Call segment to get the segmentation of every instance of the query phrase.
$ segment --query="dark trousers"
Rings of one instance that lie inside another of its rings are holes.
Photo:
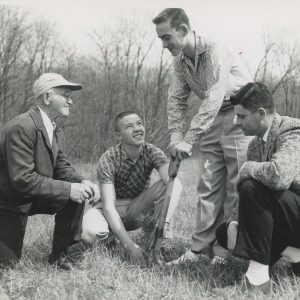
[[[55,214],[55,224],[53,237],[52,252],[50,258],[50,262],[55,262],[66,249],[69,246],[81,240],[82,219],[84,208],[84,204],[79,204],[70,200],[66,203],[61,201],[47,200],[37,200],[28,205],[28,210],[22,212],[9,209],[5,209],[5,207],[0,208],[0,261],[3,266],[13,264],[20,259],[28,216],[39,214]]]
[[[289,190],[283,191],[274,191],[268,188],[264,185],[255,180],[250,179],[242,183],[239,189],[240,198],[239,203],[239,216],[237,242],[233,254],[247,259],[256,261],[263,264],[273,265],[281,256],[282,251],[289,245],[300,249],[300,196]]]

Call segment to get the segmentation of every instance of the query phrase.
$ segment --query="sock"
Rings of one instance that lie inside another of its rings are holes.
[[[238,222],[235,221],[231,221],[229,225],[227,231],[227,249],[229,250],[233,250],[235,248],[237,236],[238,226]]]
[[[269,266],[267,265],[262,264],[252,260],[250,260],[250,261],[247,272],[245,274],[251,284],[256,285],[260,285],[266,282],[270,279],[269,276]]]
[[[296,263],[300,262],[300,250],[299,248],[295,248],[290,246],[286,246],[288,247],[281,253],[283,257],[284,256],[288,258],[293,262],[291,263]]]

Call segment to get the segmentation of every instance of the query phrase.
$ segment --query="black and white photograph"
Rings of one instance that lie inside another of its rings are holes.
[[[296,0],[188,0],[184,1],[174,0],[0,0],[0,299],[89,299],[165,299],[300,299],[300,2]]]

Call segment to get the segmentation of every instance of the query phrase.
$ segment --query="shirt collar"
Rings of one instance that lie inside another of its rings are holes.
[[[51,121],[47,114],[38,106],[39,110],[40,110],[43,122],[46,128],[52,128],[53,131],[56,127],[56,123],[53,121]]]
[[[122,143],[119,144],[120,153],[121,157],[125,159],[126,160],[128,159],[133,160],[133,159],[129,157],[127,153],[122,146]],[[138,158],[142,156],[143,156],[144,152],[145,144],[142,145],[142,150],[139,155]]]
[[[204,39],[199,36],[197,36],[195,31],[193,31],[194,39],[196,48],[195,49],[195,61],[197,61],[197,56],[198,56],[206,51]],[[182,51],[180,54],[180,60],[182,60],[182,61],[186,59],[186,57]]]
[[[272,125],[270,125],[264,135],[262,139],[264,142],[267,142],[268,137],[271,126]]]

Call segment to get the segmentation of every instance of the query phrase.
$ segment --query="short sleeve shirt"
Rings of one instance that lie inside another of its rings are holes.
[[[97,175],[99,183],[110,183],[114,184],[117,199],[122,199],[135,198],[142,192],[149,187],[151,173],[154,169],[159,170],[164,164],[168,163],[168,159],[162,150],[150,143],[144,143],[142,150],[139,156],[136,160],[132,160],[127,154],[120,143],[107,150],[100,158],[97,168]]]

